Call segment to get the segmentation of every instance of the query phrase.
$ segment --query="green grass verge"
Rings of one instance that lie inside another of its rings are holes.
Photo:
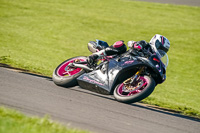
[[[55,67],[64,60],[71,57],[82,55],[89,55],[90,53],[87,49],[87,41],[98,39],[104,40],[111,44],[118,40],[122,39],[126,41],[133,40],[137,41],[143,39],[149,41],[152,36],[157,33],[165,35],[171,42],[171,47],[168,53],[170,61],[167,71],[167,81],[161,85],[158,85],[152,95],[143,102],[173,109],[181,111],[184,114],[200,117],[200,89],[199,85],[200,73],[199,69],[200,63],[200,47],[199,43],[200,31],[200,8],[196,7],[140,2],[125,0],[28,0],[0,0],[0,62],[8,64],[17,67],[23,68],[46,75],[50,76]]]
[[[42,117],[44,118],[33,117],[29,117],[17,111],[3,107],[0,107],[0,132],[3,133],[90,133],[87,131],[83,131],[65,127],[67,126],[62,125],[59,123],[52,121],[48,116]]]

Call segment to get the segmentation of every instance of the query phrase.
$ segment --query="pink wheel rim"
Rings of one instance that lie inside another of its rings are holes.
[[[76,74],[80,72],[81,71],[83,70],[80,68],[72,68],[68,67],[69,63],[73,63],[75,60],[79,59],[81,61],[86,61],[86,59],[84,58],[76,58],[72,59],[68,61],[63,63],[57,70],[57,75],[62,76],[71,76]]]
[[[135,88],[136,89],[130,90],[128,91],[130,92],[123,93],[125,92],[124,89],[125,86],[124,83],[120,84],[118,88],[117,89],[117,93],[122,96],[131,96],[139,93],[143,91],[143,89],[144,91],[147,85],[148,85],[149,81],[148,79],[143,77],[144,76],[140,76],[138,84],[139,82],[142,83],[140,86]]]

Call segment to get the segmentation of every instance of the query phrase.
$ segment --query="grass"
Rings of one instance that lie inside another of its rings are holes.
[[[67,127],[56,122],[54,122],[47,116],[42,117],[44,118],[33,117],[29,117],[17,111],[9,109],[4,107],[0,107],[0,132],[3,133],[88,133],[90,132],[80,130],[67,128]]]
[[[56,66],[64,60],[71,57],[82,55],[89,55],[90,53],[87,48],[87,42],[92,40],[99,39],[104,40],[111,44],[118,40],[122,39],[126,42],[130,40],[145,40],[149,41],[154,34],[161,34],[166,36],[171,42],[171,47],[168,53],[170,61],[167,71],[167,80],[162,84],[157,86],[156,89],[150,97],[146,98],[143,102],[180,111],[184,114],[200,117],[200,86],[199,88],[200,74],[199,68],[200,64],[200,47],[199,43],[200,29],[200,7],[181,6],[166,4],[140,2],[125,0],[49,0],[0,0],[0,62],[8,64],[13,66],[27,69],[39,73],[50,76]]]

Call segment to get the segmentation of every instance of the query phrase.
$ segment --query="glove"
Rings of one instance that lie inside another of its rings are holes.
[[[135,41],[129,41],[128,43],[128,47],[131,48],[138,50],[138,51],[143,49],[143,48],[147,46],[148,43],[146,41],[142,40],[137,42]]]
[[[140,40],[142,41],[138,41],[137,44],[142,47],[140,48],[142,49],[144,48],[147,47],[148,43],[144,40]]]
[[[133,41],[128,41],[128,44],[127,44],[129,48],[132,48],[137,50],[141,50],[143,48],[141,44],[140,45],[140,40],[139,42]]]
[[[138,50],[138,51],[144,48],[143,47],[139,42],[138,44],[138,42],[134,44],[134,49]]]
[[[95,60],[99,57],[97,54],[93,54],[89,56],[88,55],[87,62],[90,64],[94,64]]]
[[[129,48],[133,48],[135,42],[136,44],[136,41],[135,41],[128,41],[128,43],[127,44]]]

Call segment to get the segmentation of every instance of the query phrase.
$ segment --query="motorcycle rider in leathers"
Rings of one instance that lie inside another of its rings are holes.
[[[149,50],[153,53],[157,52],[160,57],[164,56],[162,54],[157,51],[164,51],[166,53],[168,52],[170,45],[170,44],[169,40],[165,37],[161,35],[157,34],[155,36],[154,35],[148,44],[145,40],[137,41],[128,41],[128,43],[127,44],[130,49],[132,53],[132,54],[137,55],[141,53],[143,49],[151,49]],[[94,63],[94,61],[104,56],[117,55],[119,55],[126,52],[127,48],[123,41],[117,41],[112,45],[104,49],[90,55],[87,60],[90,64]]]

